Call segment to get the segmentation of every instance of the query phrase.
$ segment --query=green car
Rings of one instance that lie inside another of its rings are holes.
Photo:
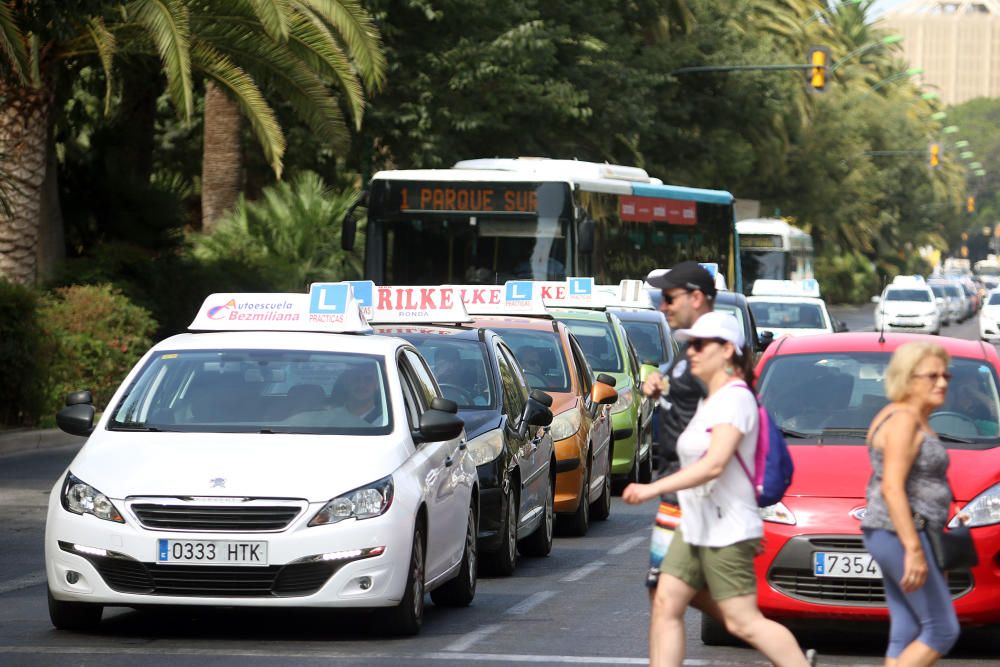
[[[617,493],[629,482],[638,481],[649,482],[652,477],[652,401],[642,395],[640,388],[641,367],[634,349],[620,320],[614,313],[598,310],[561,308],[550,308],[553,317],[566,325],[575,336],[595,374],[605,373],[615,378],[619,399],[612,407],[612,463],[611,470]]]

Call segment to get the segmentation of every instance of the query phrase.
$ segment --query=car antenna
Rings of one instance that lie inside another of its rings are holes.
[[[882,298],[884,298],[887,279],[887,275],[883,274],[882,281],[881,297],[878,306],[881,311],[881,316],[879,322],[880,323],[878,344],[885,344],[884,328],[885,322],[885,316],[884,305],[882,302]]]

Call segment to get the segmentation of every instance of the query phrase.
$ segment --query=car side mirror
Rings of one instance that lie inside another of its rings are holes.
[[[56,423],[61,430],[69,434],[86,437],[90,435],[94,429],[95,408],[92,404],[83,402],[65,406],[56,416]]]
[[[552,400],[551,396],[536,389],[531,391],[527,402],[524,409],[524,413],[518,428],[518,432],[521,437],[525,436],[529,426],[538,426],[543,427],[551,424],[553,417],[551,409]]]
[[[614,377],[607,374],[601,373],[596,377],[596,381],[603,384],[607,385],[613,388],[616,386],[616,380]]]
[[[357,229],[357,221],[354,214],[357,206],[368,207],[368,191],[364,190],[353,204],[348,209],[343,220],[341,234],[341,246],[343,250],[349,252],[354,249]]]
[[[759,350],[763,351],[772,343],[774,339],[774,335],[773,331],[763,331],[758,335],[759,343]]]
[[[455,414],[432,407],[421,415],[418,432],[414,433],[414,438],[417,443],[449,440],[459,437],[464,429],[464,420]]]
[[[92,393],[88,390],[81,390],[79,391],[71,392],[66,395],[65,402],[65,406],[84,404],[92,404],[93,402]]]
[[[581,254],[588,255],[592,254],[594,249],[595,233],[595,223],[591,217],[587,216],[579,223],[578,230],[579,239],[577,245],[578,250]]]
[[[849,330],[845,322],[840,320],[836,320],[834,324],[834,332],[838,333],[843,332],[847,332]]]
[[[618,399],[618,393],[613,387],[606,383],[602,382],[596,382],[592,387],[590,396],[592,404],[603,405],[610,405],[615,403]]]
[[[457,414],[458,410],[458,406],[455,401],[441,397],[435,397],[431,402],[430,409],[438,410],[452,414]]]

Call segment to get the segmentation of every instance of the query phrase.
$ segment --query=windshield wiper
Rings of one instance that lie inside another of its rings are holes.
[[[176,432],[171,429],[166,429],[154,426],[135,426],[121,425],[111,427],[111,430],[119,431],[140,432]]]
[[[824,427],[822,432],[824,436],[841,436],[861,438],[864,439],[867,435],[867,428],[847,427],[838,427]]]
[[[974,440],[963,438],[945,433],[938,433],[938,438],[943,441],[948,442],[954,443],[969,444],[975,444]]]
[[[781,434],[787,437],[799,439],[807,439],[819,437],[820,434],[812,433],[804,433],[783,427],[780,427]]]

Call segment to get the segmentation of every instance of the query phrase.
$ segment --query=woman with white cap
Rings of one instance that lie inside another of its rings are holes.
[[[691,328],[675,331],[676,338],[689,341],[687,352],[692,373],[706,385],[707,395],[677,442],[681,470],[648,484],[631,484],[622,492],[625,503],[638,504],[677,491],[681,508],[681,524],[663,560],[650,616],[650,665],[682,665],[685,651],[684,612],[696,594],[706,587],[717,604],[730,632],[758,649],[778,667],[805,667],[814,662],[814,652],[804,655],[793,635],[783,626],[764,617],[757,606],[753,560],[760,547],[763,530],[752,482],[736,458],[753,466],[759,424],[757,400],[750,386],[753,380],[753,361],[737,319],[727,312],[715,311],[700,316]]]

